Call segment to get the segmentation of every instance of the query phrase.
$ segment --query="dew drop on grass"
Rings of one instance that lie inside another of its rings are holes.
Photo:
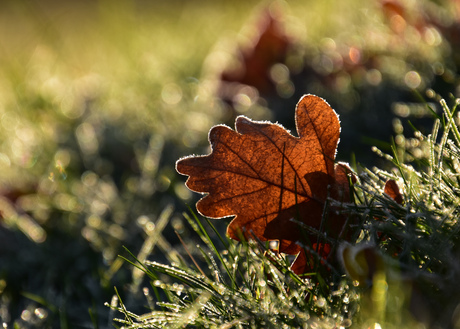
[[[112,308],[116,308],[118,305],[118,297],[115,295],[113,295],[110,305]]]
[[[316,306],[320,307],[321,308],[325,306],[326,302],[326,301],[324,297],[318,297],[317,301],[316,302]]]
[[[333,296],[337,296],[341,295],[343,291],[339,290],[334,290],[336,291],[332,291],[331,295]]]

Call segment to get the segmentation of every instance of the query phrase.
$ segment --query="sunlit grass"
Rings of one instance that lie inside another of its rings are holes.
[[[443,328],[459,324],[454,312],[460,303],[456,283],[460,275],[458,267],[458,205],[460,140],[458,136],[458,124],[454,118],[459,100],[450,106],[442,99],[440,105],[444,113],[442,123],[435,121],[432,134],[424,137],[418,130],[414,134],[426,157],[419,159],[415,168],[410,155],[412,147],[409,143],[401,156],[382,155],[392,162],[393,170],[387,171],[376,168],[372,170],[364,168],[359,176],[360,181],[353,186],[354,201],[344,205],[344,214],[354,217],[356,221],[351,228],[357,232],[354,240],[335,241],[341,266],[328,264],[332,275],[317,271],[305,277],[299,277],[290,270],[290,260],[285,256],[276,255],[257,241],[237,243],[220,236],[209,219],[206,225],[197,217],[183,214],[202,241],[195,246],[188,247],[179,261],[169,258],[170,265],[147,261],[142,262],[128,251],[127,261],[150,278],[150,286],[143,289],[149,304],[148,313],[132,314],[120,298],[120,306],[112,305],[124,318],[115,320],[130,328],[152,327],[255,328],[328,328],[332,327],[375,328],[426,328],[434,325]],[[400,204],[384,193],[383,186],[388,179],[394,179],[401,188],[403,200]],[[152,303],[151,290],[155,293],[156,304]],[[212,239],[209,234],[214,231],[218,235]]]

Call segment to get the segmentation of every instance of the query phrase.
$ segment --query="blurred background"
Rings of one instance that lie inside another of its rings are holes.
[[[0,5],[0,318],[4,327],[27,328],[111,328],[113,314],[103,303],[111,302],[115,286],[127,298],[124,302],[142,311],[144,302],[142,275],[116,256],[125,253],[123,246],[142,259],[165,261],[182,249],[174,230],[193,246],[193,240],[181,213],[198,198],[184,187],[185,178],[175,172],[175,161],[182,156],[208,153],[207,131],[215,124],[224,123],[232,127],[236,115],[246,115],[252,119],[277,121],[295,132],[294,106],[303,94],[311,93],[324,97],[341,117],[342,131],[337,158],[356,166],[387,166],[371,149],[373,144],[384,151],[412,149],[408,162],[424,156],[409,137],[412,125],[429,134],[435,116],[442,114],[436,103],[441,96],[451,103],[459,96],[460,34],[460,3],[454,0],[432,0],[262,1],[201,0],[197,1],[97,0],[67,1],[1,0]]]

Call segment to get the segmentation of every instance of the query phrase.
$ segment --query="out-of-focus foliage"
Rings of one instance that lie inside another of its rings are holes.
[[[216,107],[196,99],[202,60],[223,29],[238,27],[244,17],[238,13],[252,8],[251,2],[235,8],[229,3],[218,6],[204,2],[197,8],[196,3],[178,2],[169,4],[128,1],[67,2],[51,1],[5,1],[0,4],[0,187],[0,243],[1,321],[7,324],[17,323],[20,327],[82,324],[90,322],[88,307],[99,317],[99,324],[110,323],[103,303],[112,297],[114,283],[126,284],[132,281],[131,274],[120,268],[121,262],[116,260],[123,244],[138,252],[153,229],[158,216],[168,204],[175,203],[181,208],[191,195],[175,175],[174,162],[179,156],[204,143],[203,137],[214,122]],[[169,223],[179,230],[184,225],[178,216]]]
[[[366,152],[376,139],[389,140],[394,113],[404,120],[429,114],[412,94],[413,87],[423,94],[426,87],[434,88],[445,97],[451,92],[458,96],[459,41],[458,36],[459,12],[455,1],[342,1],[334,4],[326,1],[260,3],[256,1],[109,1],[5,0],[0,3],[0,315],[2,322],[19,328],[88,325],[111,326],[111,316],[102,304],[111,298],[113,284],[131,296],[125,303],[143,308],[138,299],[143,276],[127,267],[116,257],[124,244],[142,260],[148,257],[155,260],[179,259],[172,246],[179,245],[174,230],[179,231],[190,248],[194,240],[181,216],[167,211],[172,203],[179,212],[193,197],[174,171],[174,162],[182,155],[207,152],[206,133],[214,123],[231,122],[236,114],[244,113],[255,119],[275,119],[290,128],[291,109],[303,93],[314,93],[326,98],[341,116],[343,128],[339,158],[348,160],[354,151],[358,161],[373,163]],[[257,79],[238,80],[233,67],[236,62],[243,71],[245,62],[266,87],[257,84]],[[396,122],[398,148],[410,142],[401,135],[402,124]],[[272,28],[264,38],[258,37],[270,20]],[[260,61],[257,56],[271,54],[266,60]],[[231,89],[220,82],[233,82]],[[413,152],[412,158],[420,157],[420,152]],[[165,224],[162,236],[156,233]],[[254,69],[262,61],[266,67]]]
[[[227,120],[231,123],[235,115],[244,114],[252,118],[270,118],[294,129],[290,108],[307,92],[324,97],[341,116],[342,126],[350,126],[354,128],[344,132],[338,157],[349,161],[351,152],[357,152],[360,162],[366,164],[379,160],[362,149],[378,143],[389,151],[389,145],[382,145],[390,139],[393,117],[398,116],[410,120],[424,131],[429,130],[431,113],[420,103],[421,97],[415,91],[421,94],[431,88],[443,97],[458,96],[458,75],[460,64],[458,56],[460,45],[460,17],[457,1],[414,1],[380,0],[363,2],[348,1],[332,5],[327,2],[313,2],[300,16],[293,9],[289,15],[285,8],[275,3],[265,11],[261,10],[240,34],[240,41],[237,46],[223,41],[210,56],[205,64],[207,76],[217,95],[225,101]]]

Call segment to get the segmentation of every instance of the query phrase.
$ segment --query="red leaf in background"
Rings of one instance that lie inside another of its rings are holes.
[[[289,46],[293,41],[284,33],[282,22],[269,11],[271,10],[267,9],[262,12],[257,25],[253,27],[256,31],[256,36],[253,41],[253,43],[246,48],[240,50],[240,66],[230,68],[221,73],[222,89],[226,88],[225,83],[237,83],[254,87],[262,94],[272,91],[274,87],[269,75],[270,70],[273,65],[284,60]],[[222,90],[224,94],[228,92]]]
[[[385,183],[384,192],[384,193],[391,197],[393,200],[399,204],[402,204],[403,200],[403,197],[395,180],[389,180]]]
[[[340,123],[334,110],[321,98],[311,95],[305,95],[298,103],[296,109],[296,126],[299,137],[294,137],[281,125],[265,122],[255,122],[243,116],[236,118],[235,131],[221,125],[213,127],[208,135],[212,150],[211,154],[204,156],[193,156],[181,159],[176,163],[176,168],[179,173],[190,176],[185,184],[193,191],[208,194],[197,203],[197,209],[202,215],[214,218],[235,216],[227,228],[227,234],[238,241],[242,234],[246,238],[256,237],[262,241],[279,240],[279,252],[290,254],[296,254],[305,250],[296,243],[303,240],[303,230],[293,218],[317,230],[324,229],[330,237],[337,237],[342,233],[346,219],[342,216],[332,213],[323,222],[323,213],[328,196],[340,201],[349,201],[349,176],[352,170],[345,164],[334,164],[335,155],[340,133]],[[298,273],[304,273],[308,268],[294,264],[293,269]],[[318,243],[317,234],[307,234],[311,243]],[[298,257],[300,262],[310,256],[302,255]]]

